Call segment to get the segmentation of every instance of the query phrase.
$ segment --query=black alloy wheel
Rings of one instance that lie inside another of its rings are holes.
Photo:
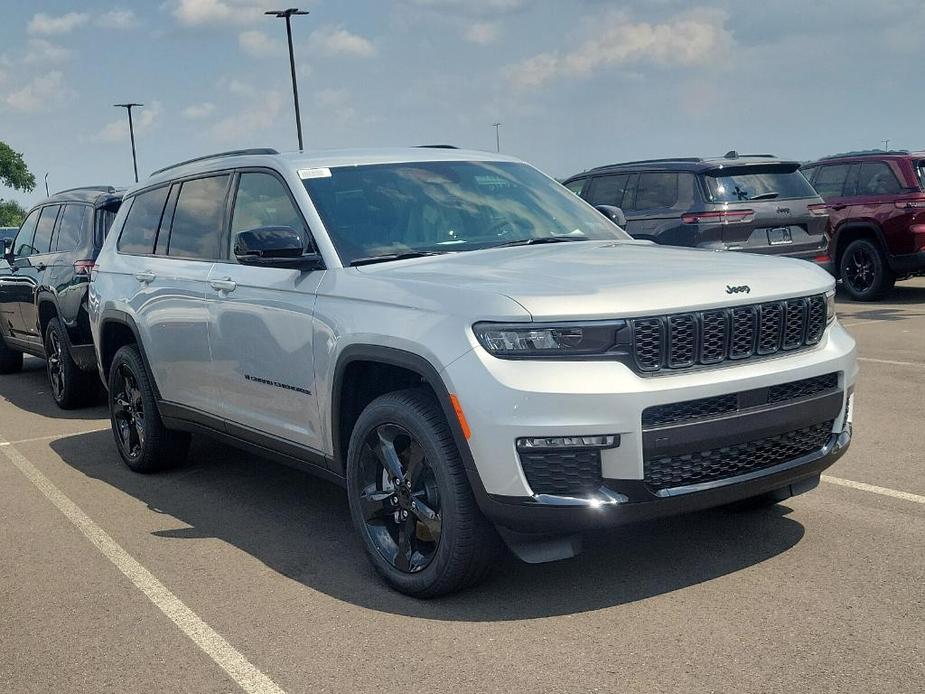
[[[124,456],[132,460],[137,460],[142,455],[145,441],[145,410],[142,394],[136,377],[126,364],[120,364],[116,371],[115,380],[116,389],[112,395],[112,419],[118,442]]]
[[[357,492],[369,536],[378,553],[397,570],[409,573],[420,571],[430,564],[439,545],[442,529],[439,494],[435,477],[429,466],[423,447],[406,429],[396,424],[386,423],[376,427],[368,434],[361,450]]]
[[[46,364],[48,376],[53,396],[57,402],[63,400],[65,393],[65,379],[62,364],[63,349],[60,338],[57,331],[49,331],[46,348]]]
[[[872,301],[880,299],[895,284],[895,276],[890,269],[884,256],[878,245],[867,239],[856,239],[848,245],[841,257],[839,265],[840,276],[845,290],[856,301]]]

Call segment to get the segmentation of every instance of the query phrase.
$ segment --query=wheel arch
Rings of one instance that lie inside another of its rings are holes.
[[[98,343],[96,347],[104,383],[108,388],[108,376],[113,357],[120,347],[130,344],[134,344],[138,347],[148,378],[153,385],[157,399],[160,401],[160,393],[142,341],[140,332],[132,316],[124,312],[115,310],[103,311],[100,322]]]
[[[835,231],[835,251],[833,256],[836,272],[840,273],[840,265],[842,256],[845,250],[851,242],[860,238],[866,238],[873,241],[880,247],[889,263],[889,254],[882,229],[876,224],[869,222],[846,222]]]

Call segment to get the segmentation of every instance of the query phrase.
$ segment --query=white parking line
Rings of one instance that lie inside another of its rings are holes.
[[[6,441],[0,440],[0,447],[26,443],[67,438],[68,437],[77,436],[111,430],[110,426],[107,427],[63,434],[56,434],[45,436],[23,439],[12,441]]]
[[[856,360],[863,362],[867,362],[903,366],[910,366],[914,367],[925,368],[925,362],[912,362],[906,361],[886,360],[873,358],[859,357]]]
[[[0,452],[28,478],[89,540],[108,559],[157,607],[179,627],[181,631],[209,656],[217,664],[248,694],[284,694],[283,690],[250,662],[170,591],[149,571],[130,555],[11,444],[7,442]]]
[[[821,475],[821,480],[825,482],[855,489],[900,499],[921,504],[925,504],[925,496],[923,496],[859,482],[825,475]]]

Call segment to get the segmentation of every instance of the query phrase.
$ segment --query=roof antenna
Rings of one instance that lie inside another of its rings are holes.
[[[739,156],[737,151],[735,150],[729,150],[724,156],[724,158],[729,159],[737,159]]]

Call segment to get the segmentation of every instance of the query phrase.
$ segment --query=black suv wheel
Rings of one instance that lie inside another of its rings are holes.
[[[370,403],[358,418],[350,440],[347,459],[348,498],[352,518],[375,569],[396,590],[417,597],[434,597],[459,590],[481,581],[498,562],[502,549],[500,538],[478,509],[455,444],[442,411],[429,393],[418,390],[404,390],[383,395]]]
[[[23,353],[12,349],[7,345],[4,339],[0,335],[0,374],[8,374],[15,373],[21,370],[23,365]]]
[[[153,472],[178,465],[185,460],[189,445],[189,433],[169,431],[165,428],[158,412],[155,393],[146,371],[138,348],[134,344],[119,348],[114,357],[109,372],[109,405],[113,433],[122,459],[133,471],[143,473]]]
[[[95,375],[81,370],[71,356],[67,344],[67,336],[58,318],[52,318],[48,324],[45,335],[46,369],[53,398],[58,406],[64,409],[71,409],[90,403],[99,393],[99,383]]]
[[[875,301],[880,299],[894,286],[896,279],[879,245],[867,239],[856,239],[850,243],[842,254],[839,265],[839,274],[844,288],[851,298],[857,301]]]

